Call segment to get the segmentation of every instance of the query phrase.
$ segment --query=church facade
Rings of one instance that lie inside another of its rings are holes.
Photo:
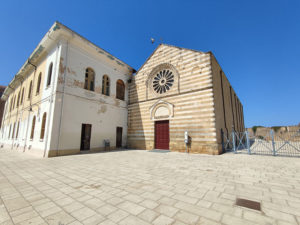
[[[221,68],[213,54],[210,52],[203,52],[162,44],[157,47],[157,48],[135,75],[130,85],[129,92],[130,93],[128,128],[128,144],[130,148],[145,149],[168,149],[172,151],[186,151],[197,153],[220,154],[222,151],[222,139],[229,135],[232,130],[240,131],[244,131],[243,107]],[[188,135],[188,143],[184,142],[184,135],[186,131]]]
[[[222,138],[230,133],[232,128],[238,131],[244,130],[243,107],[212,53],[207,53],[161,44],[157,48],[135,75],[134,69],[114,56],[90,42],[59,22],[55,22],[28,59],[4,91],[2,99],[6,101],[4,111],[1,129],[0,144],[4,147],[45,157],[75,154],[85,151],[100,151],[126,147],[138,149],[161,149],[175,151],[186,151],[197,153],[221,154],[222,150]],[[184,142],[185,132],[188,137],[188,144]]]

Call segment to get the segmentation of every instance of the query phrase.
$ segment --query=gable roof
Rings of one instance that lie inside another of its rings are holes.
[[[205,52],[197,50],[185,48],[172,45],[163,43],[162,43],[158,45],[152,53],[146,60],[142,65],[137,71],[136,74],[139,72],[150,59],[154,54],[161,46],[165,46],[179,49],[181,50],[181,49],[195,52],[200,53],[212,53],[209,51],[210,52]]]

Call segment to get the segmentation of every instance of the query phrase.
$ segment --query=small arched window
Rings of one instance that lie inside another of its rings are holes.
[[[44,138],[45,131],[46,119],[46,111],[43,115],[41,129],[40,135],[40,139],[43,140]]]
[[[95,74],[93,69],[89,68],[87,68],[85,72],[85,80],[84,89],[92,91],[94,91],[95,78]]]
[[[17,103],[17,107],[19,107],[20,99],[20,90],[18,93]]]
[[[35,124],[36,120],[36,116],[34,116],[32,121],[32,125],[30,139],[33,140],[34,136]]]
[[[53,67],[53,63],[51,61],[51,65],[50,63],[48,70],[47,85],[48,87],[51,83],[51,80]]]
[[[125,85],[123,81],[119,79],[118,81],[117,79],[116,88],[116,98],[122,100],[124,100],[125,94]]]
[[[30,82],[28,94],[28,99],[30,99],[32,92],[32,79]]]
[[[42,74],[40,71],[38,78],[37,84],[36,95],[38,95],[40,91],[41,78]]]
[[[20,101],[20,104],[23,104],[24,91],[24,87],[23,87]]]
[[[110,90],[110,81],[108,76],[107,75],[103,75],[102,84],[102,94],[109,96]]]

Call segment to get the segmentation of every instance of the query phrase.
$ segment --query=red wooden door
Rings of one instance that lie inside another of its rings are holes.
[[[167,120],[165,121],[156,121],[155,124],[155,148],[158,149],[163,149],[168,150],[169,148],[169,121]]]

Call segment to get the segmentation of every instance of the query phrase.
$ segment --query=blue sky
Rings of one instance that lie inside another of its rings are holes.
[[[30,1],[12,1],[1,1],[0,17],[0,84],[7,85],[20,68],[44,35],[55,21],[59,21],[133,67],[138,69],[159,43],[160,38],[167,44],[204,51],[212,51],[215,55],[228,78],[239,97],[244,107],[245,122],[247,127],[255,125],[271,126],[280,125],[292,125],[300,123],[299,85],[300,81],[300,0],[294,0],[250,1],[236,0],[229,0],[225,1],[217,0],[151,1],[132,0],[122,1],[109,0],[95,1]],[[151,36],[157,40],[155,44],[150,43]]]

